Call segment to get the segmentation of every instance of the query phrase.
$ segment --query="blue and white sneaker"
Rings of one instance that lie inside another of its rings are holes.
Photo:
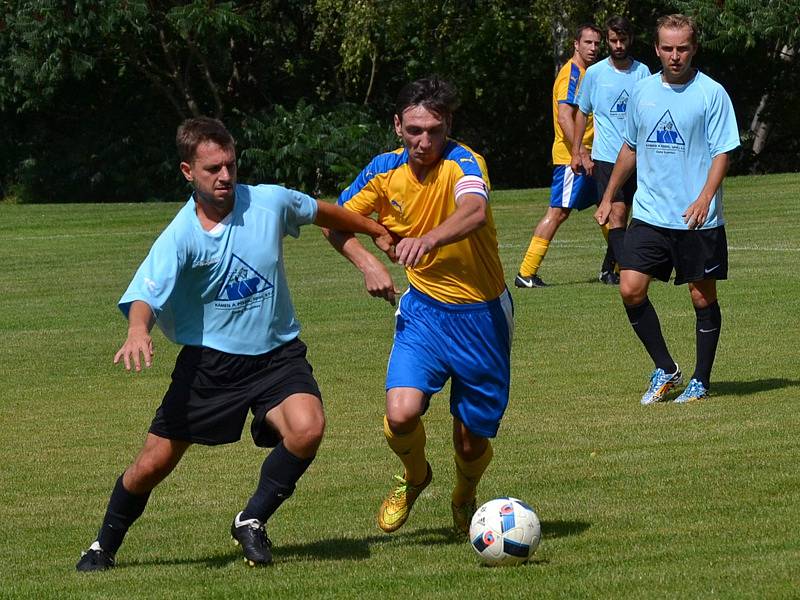
[[[684,403],[704,399],[708,397],[708,391],[705,387],[702,382],[696,379],[692,378],[685,389],[674,401],[676,403]]]
[[[674,373],[669,374],[660,368],[656,368],[651,375],[649,388],[641,398],[641,404],[646,405],[664,401],[667,394],[673,387],[682,383],[682,374],[676,363],[676,369]]]

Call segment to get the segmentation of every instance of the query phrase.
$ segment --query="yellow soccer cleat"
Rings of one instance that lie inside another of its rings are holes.
[[[474,496],[472,499],[460,505],[456,505],[451,502],[452,515],[454,528],[456,533],[469,535],[472,517],[476,511],[476,500]]]
[[[415,486],[410,484],[401,476],[394,476],[396,483],[387,496],[380,507],[377,519],[378,525],[384,532],[389,533],[396,531],[406,522],[414,503],[419,495],[430,483],[432,479],[432,471],[430,464],[426,463],[427,473],[423,482]]]

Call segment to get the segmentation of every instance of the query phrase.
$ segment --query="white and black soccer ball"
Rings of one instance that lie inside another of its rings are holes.
[[[541,526],[536,512],[528,505],[520,500],[508,496],[488,501],[475,511],[470,527],[470,544],[486,565],[495,566],[520,564],[528,561],[538,547],[541,537]]]

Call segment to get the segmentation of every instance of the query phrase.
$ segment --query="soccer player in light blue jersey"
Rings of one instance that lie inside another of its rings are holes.
[[[716,282],[727,278],[728,254],[722,207],[722,183],[729,165],[729,153],[739,146],[739,134],[732,103],[722,86],[692,66],[692,60],[698,48],[696,24],[684,15],[668,15],[657,21],[655,50],[664,68],[661,72],[638,82],[628,103],[624,140],[607,188],[594,217],[602,224],[608,220],[613,196],[636,167],[637,185],[631,223],[625,236],[620,291],[629,320],[655,365],[648,388],[641,400],[642,404],[664,401],[671,389],[682,382],[682,373],[667,349],[656,312],[648,297],[648,286],[653,277],[667,282],[674,268],[676,285],[687,283],[696,315],[696,365],[689,384],[675,401],[680,403],[705,398],[710,387],[710,377],[722,324]]]
[[[584,172],[593,177],[596,183],[598,198],[602,198],[608,183],[617,155],[622,144],[627,104],[636,82],[651,74],[648,67],[630,56],[629,52],[634,40],[633,27],[625,17],[613,16],[605,22],[606,41],[610,54],[608,58],[588,67],[576,98],[578,109],[575,120],[575,133],[573,137],[571,169],[576,174]],[[625,228],[636,185],[634,173],[612,199],[612,208],[609,218],[608,242],[617,265],[623,254]],[[581,141],[590,114],[594,118],[594,138],[590,152]],[[619,274],[612,268],[604,268],[599,275],[600,281],[607,284],[619,284]]]
[[[139,371],[152,365],[153,347],[150,331],[156,322],[169,339],[184,346],[178,356],[170,385],[157,411],[139,455],[116,481],[98,537],[77,563],[77,571],[100,571],[115,567],[115,556],[130,526],[143,512],[153,489],[173,470],[191,444],[216,445],[238,441],[249,411],[253,414],[251,433],[256,446],[274,448],[264,460],[257,488],[245,506],[233,519],[231,534],[251,566],[272,562],[271,545],[264,523],[293,492],[297,482],[313,460],[323,434],[325,422],[319,389],[307,361],[284,272],[282,240],[285,235],[298,236],[300,227],[309,223],[369,234],[381,249],[392,255],[392,239],[387,230],[373,220],[283,187],[236,185],[236,156],[233,138],[220,121],[204,117],[186,120],[178,129],[177,142],[182,173],[195,192],[155,242],[118,305],[129,321],[127,339],[114,357],[114,363],[124,362],[125,369]]]

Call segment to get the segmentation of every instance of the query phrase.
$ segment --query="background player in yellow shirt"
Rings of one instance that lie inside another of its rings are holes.
[[[544,216],[535,227],[532,239],[514,282],[516,287],[525,288],[545,287],[545,283],[537,274],[551,242],[561,224],[568,218],[573,208],[582,210],[597,203],[595,181],[585,173],[574,174],[570,168],[576,108],[576,96],[586,68],[594,63],[598,58],[602,32],[595,24],[586,23],[576,27],[573,56],[559,71],[553,86],[553,118],[555,135],[552,151],[552,159],[554,167],[550,204]],[[587,120],[583,141],[584,147],[591,148],[593,133],[593,123],[590,115]],[[608,250],[602,270],[607,270],[611,254]]]
[[[489,203],[489,179],[483,158],[467,147],[448,138],[457,101],[455,90],[447,83],[435,77],[417,80],[400,90],[393,123],[404,148],[376,156],[339,198],[339,204],[363,215],[377,213],[379,222],[401,239],[396,247],[397,261],[405,266],[410,286],[398,302],[394,343],[387,370],[384,432],[388,443],[405,467],[379,509],[378,526],[387,533],[402,527],[419,493],[432,482],[432,470],[425,456],[426,435],[421,417],[426,412],[432,395],[451,379],[450,411],[453,418],[456,482],[451,498],[454,527],[466,533],[476,506],[476,487],[493,455],[489,439],[495,436],[508,401],[513,310],[500,262],[495,227]],[[396,290],[387,269],[350,234],[330,232],[329,239],[364,275],[369,293],[394,303]]]

